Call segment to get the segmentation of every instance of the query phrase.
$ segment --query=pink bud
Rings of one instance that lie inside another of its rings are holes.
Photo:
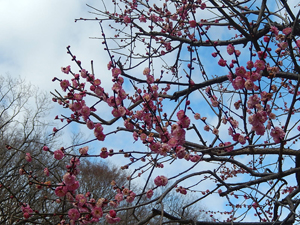
[[[33,161],[32,160],[32,158],[30,154],[31,153],[26,153],[25,159],[29,162]]]

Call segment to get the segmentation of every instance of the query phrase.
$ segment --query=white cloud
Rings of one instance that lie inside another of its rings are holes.
[[[62,75],[60,71],[60,67],[70,63],[70,58],[66,53],[66,46],[71,45],[78,54],[82,61],[87,60],[88,63],[92,58],[100,60],[99,54],[101,45],[98,41],[93,41],[88,38],[91,35],[100,36],[101,32],[98,23],[81,22],[75,23],[75,18],[84,17],[92,17],[87,13],[88,9],[82,1],[75,2],[70,0],[62,1],[57,0],[51,1],[40,1],[36,0],[22,1],[17,1],[1,1],[0,14],[5,23],[1,23],[0,27],[3,35],[0,36],[0,50],[2,54],[0,64],[0,73],[4,75],[7,71],[13,76],[19,76],[19,75],[44,90],[49,91],[58,85],[52,85],[51,79],[55,76]],[[94,4],[97,1],[87,1]]]

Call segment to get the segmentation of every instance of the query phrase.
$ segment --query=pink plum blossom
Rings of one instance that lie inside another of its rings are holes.
[[[87,155],[87,153],[89,148],[90,147],[86,146],[84,147],[83,147],[79,149],[79,153],[82,155]]]
[[[112,75],[114,78],[119,77],[117,76],[121,74],[121,70],[118,68],[113,68],[112,71]]]
[[[197,162],[202,158],[198,155],[190,155],[189,158],[191,161],[192,162]]]
[[[99,123],[95,124],[94,132],[96,137],[96,133],[101,133],[103,130],[103,128],[101,124]]]
[[[283,50],[284,50],[288,47],[288,43],[286,42],[282,42],[278,44],[279,47]]]
[[[55,193],[58,197],[62,197],[66,195],[68,190],[66,186],[64,185],[63,185],[56,187],[55,192]]]
[[[254,84],[252,80],[248,79],[247,79],[244,84],[245,88],[248,90],[253,90],[254,86]]]
[[[233,119],[234,118],[230,118],[229,121],[233,128],[237,128],[239,124],[239,122],[238,121]]]
[[[95,126],[93,122],[94,121],[92,121],[88,119],[86,123],[87,127],[92,130],[92,128],[93,130]]]
[[[165,176],[161,175],[162,176],[157,176],[154,180],[155,185],[160,186],[166,186],[168,182],[168,180]]]
[[[61,160],[64,156],[64,154],[62,150],[61,149],[57,149],[59,150],[54,151],[54,158],[58,160]]]
[[[158,153],[158,151],[160,148],[161,144],[156,142],[152,142],[152,144],[151,142],[149,146],[151,150],[152,151],[156,153]]]
[[[203,11],[206,7],[206,4],[205,3],[201,3],[200,7]]]
[[[254,64],[254,67],[258,70],[256,71],[260,71],[264,69],[265,67],[265,62],[262,60],[256,60]]]
[[[84,69],[83,68],[80,72],[82,78],[87,78],[87,71]]]
[[[250,78],[253,82],[261,79],[261,74],[257,72],[252,72],[251,76],[250,77]]]
[[[212,134],[218,135],[219,134],[219,130],[215,128],[214,128],[212,132],[214,133]]]
[[[100,153],[100,157],[103,158],[107,158],[109,154],[110,153],[108,153],[106,148],[102,148]]]
[[[213,52],[212,55],[214,57],[216,57],[217,56],[217,52]]]
[[[77,209],[73,208],[68,211],[68,216],[70,219],[75,221],[79,219],[80,215],[79,211]]]
[[[82,116],[87,117],[90,115],[90,111],[91,111],[89,107],[85,106],[83,106],[81,110],[81,112]]]
[[[279,31],[277,27],[273,26],[272,25],[270,31],[272,32],[276,35],[278,35]]]
[[[145,23],[146,21],[146,17],[143,15],[142,14],[139,18],[140,22],[141,22]]]
[[[260,103],[260,99],[257,94],[253,94],[255,95],[250,96],[248,101],[247,102],[248,108],[252,109],[253,107],[254,109],[255,105]]]
[[[67,173],[63,176],[63,179],[64,183],[68,186],[70,186],[75,183],[76,179],[76,177],[72,174],[70,174],[69,172]]]
[[[133,130],[134,128],[134,124],[129,121],[131,120],[125,120],[124,122],[124,126],[129,130]]]
[[[68,67],[61,67],[61,71],[64,73],[69,74],[70,70],[70,65],[66,66]]]
[[[125,115],[126,111],[126,109],[122,106],[118,106],[118,107],[113,109],[112,111],[112,115],[117,118],[117,117],[121,117]]]
[[[263,40],[265,41],[263,42],[269,42],[270,38],[269,36],[264,36]]]
[[[226,60],[225,60],[221,58],[218,62],[219,65],[223,67],[227,66],[226,65]]]
[[[123,19],[126,24],[131,22],[131,21],[130,17],[126,16],[125,15],[124,19]]]
[[[226,147],[224,150],[228,152],[234,151],[233,150],[233,146],[229,146],[231,147]],[[231,142],[225,142],[224,145],[227,146],[231,145]]]
[[[242,66],[240,67],[238,67],[234,70],[236,70],[236,75],[239,76],[244,77],[246,73],[246,71],[244,67]]]
[[[102,131],[101,133],[99,133],[95,134],[95,135],[97,139],[97,140],[102,141],[104,141],[106,136]]]
[[[103,216],[103,212],[101,207],[94,207],[92,210],[92,214],[94,218],[101,218]]]
[[[78,181],[76,181],[71,185],[67,186],[68,191],[74,191],[78,189],[79,187],[80,186]]]
[[[240,56],[241,52],[239,50],[235,50],[235,54],[238,58]]]
[[[249,70],[253,68],[254,67],[254,63],[252,61],[248,61],[247,64],[246,68]]]
[[[83,206],[87,201],[86,197],[82,194],[77,194],[75,199],[77,200],[79,206]]]
[[[143,70],[143,75],[150,75],[150,69],[151,68],[147,67]]]
[[[116,194],[115,199],[116,200],[118,201],[116,202],[121,202],[123,199],[123,194],[120,193]]]
[[[216,96],[212,96],[210,99],[213,107],[218,107],[219,103],[217,100],[217,97]]]
[[[108,70],[110,70],[112,68],[113,64],[112,60],[111,62],[110,60],[109,63],[107,65]]]
[[[22,212],[25,213],[29,213],[29,214],[33,213],[33,211],[28,204],[25,204],[25,207],[23,204],[21,207]]]
[[[62,80],[60,83],[60,85],[64,92],[65,90],[66,92],[66,89],[70,86],[70,82],[67,80]]]
[[[181,110],[177,112],[177,118],[180,120],[184,118],[185,114],[184,110]]]
[[[118,207],[118,203],[115,201],[111,201],[110,200],[109,205],[114,208]]]
[[[259,51],[257,52],[258,54],[259,59],[265,59],[267,56],[267,52],[263,51]]]
[[[288,27],[282,30],[282,32],[286,35],[290,34],[292,32],[292,28],[290,27]]]
[[[245,86],[245,84],[244,86],[245,82],[244,78],[243,78],[239,76],[237,77],[233,80],[232,84],[235,90],[243,89]]]
[[[243,135],[239,135],[238,139],[239,143],[243,145],[244,144],[246,143],[246,140],[244,136]]]
[[[285,136],[285,132],[280,128],[279,127],[275,127],[275,128],[271,130],[270,135],[272,136],[275,143],[279,143],[283,140]]]
[[[230,43],[227,47],[227,52],[230,56],[231,55],[233,54],[235,50],[233,45],[231,44]]]
[[[186,153],[186,152],[185,148],[181,146],[177,146],[175,152],[176,150],[176,157],[177,155],[178,159],[181,159],[185,157]]]
[[[131,203],[134,201],[136,194],[134,192],[130,192],[130,193],[126,198],[126,202]]]
[[[205,125],[204,128],[205,131],[209,131],[210,129],[209,125]]]
[[[186,195],[187,194],[187,190],[181,186],[177,189],[175,190],[181,194]]]
[[[106,221],[110,224],[113,224],[119,222],[120,220],[120,218],[118,217],[116,217],[116,212],[114,210],[110,210],[108,214],[107,213],[105,217]]]
[[[147,83],[150,84],[154,83],[154,77],[151,75],[147,75]]]
[[[147,198],[151,198],[153,195],[153,190],[151,189],[147,191],[146,196]]]
[[[190,27],[195,28],[197,26],[197,22],[194,20],[193,20],[189,21],[189,23]]]
[[[183,128],[188,128],[190,123],[190,121],[189,117],[185,116],[185,117],[178,121],[177,123]]]

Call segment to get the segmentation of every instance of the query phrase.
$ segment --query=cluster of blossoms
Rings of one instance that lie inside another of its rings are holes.
[[[75,74],[71,82],[64,80],[61,81],[61,86],[64,92],[70,89],[77,89],[79,93],[73,92],[69,92],[65,101],[59,101],[59,103],[67,106],[73,113],[68,121],[77,120],[81,117],[85,122],[88,128],[93,130],[95,136],[98,140],[103,141],[105,137],[101,123],[94,123],[90,117],[91,113],[97,109],[87,106],[83,98],[86,97],[85,84],[79,82],[80,78],[86,79],[91,85],[90,90],[94,92],[99,98],[109,106],[113,108],[112,115],[117,118],[124,117],[124,125],[128,130],[132,130],[136,127],[145,130],[150,130],[154,127],[160,136],[161,142],[156,141],[154,137],[143,132],[138,134],[134,132],[135,139],[140,138],[143,142],[148,144],[150,148],[154,153],[158,153],[165,156],[173,150],[177,155],[178,159],[183,157],[196,163],[200,158],[200,156],[187,154],[185,148],[181,146],[185,141],[185,129],[189,127],[190,119],[186,116],[184,111],[180,110],[177,114],[178,122],[171,125],[171,132],[168,131],[168,125],[163,128],[160,117],[153,116],[153,112],[160,110],[161,101],[158,97],[158,85],[153,85],[154,77],[150,73],[150,68],[145,68],[143,73],[147,78],[149,92],[143,94],[139,88],[135,97],[130,99],[133,102],[142,101],[143,109],[135,112],[130,111],[124,107],[123,102],[127,95],[122,87],[124,80],[121,76],[121,70],[114,67],[112,62],[109,62],[108,69],[112,71],[112,75],[114,84],[112,88],[114,95],[110,97],[100,85],[100,81],[83,69],[81,70],[80,74]],[[66,196],[69,201],[73,202],[74,208],[70,209],[68,213],[71,223],[78,221],[93,222],[98,221],[102,214],[102,208],[108,204],[113,207],[116,207],[124,200],[130,204],[134,201],[136,194],[132,191],[125,188],[118,190],[114,200],[107,202],[104,200],[99,200],[95,203],[93,199],[87,200],[87,196],[78,193],[75,198],[73,197],[74,193],[80,184],[76,180],[77,171],[76,167],[79,163],[78,158],[73,158],[69,167],[69,171],[63,176],[63,182],[58,184],[55,190],[56,195],[60,198]],[[114,211],[110,211],[105,217],[109,223],[118,222],[120,219],[116,216]],[[164,176],[159,176],[153,182],[158,186],[165,186],[169,180]],[[57,160],[64,158],[64,152],[62,148],[54,152],[54,156]],[[83,156],[88,155],[88,147],[79,148],[79,153]],[[103,159],[109,155],[106,148],[102,148],[100,155]],[[67,74],[71,72],[69,65],[66,69],[62,67],[62,71]],[[149,190],[146,194],[147,198],[151,198],[153,194],[153,190]],[[89,214],[89,221],[81,215]],[[169,84],[164,90],[164,94],[170,89]],[[44,172],[48,173],[47,167]],[[142,121],[142,124],[138,121]]]
[[[72,158],[70,161],[70,165],[67,165],[68,172],[63,176],[63,182],[58,184],[58,185],[55,190],[55,194],[59,197],[61,198],[65,196],[66,196],[71,199],[73,198],[71,194],[79,188],[79,183],[76,179],[76,176],[79,172],[77,168],[77,167],[80,163],[79,158]]]
[[[248,121],[252,126],[252,130],[258,135],[264,135],[266,128],[271,129],[271,121],[275,119],[276,115],[272,112],[269,104],[266,103],[271,100],[272,100],[272,93],[268,93],[264,91],[260,93],[261,97],[260,97],[256,94],[250,96],[248,102],[247,100],[247,105],[249,109],[248,112],[251,113],[250,109],[254,109],[257,111],[248,117]],[[275,143],[279,143],[284,138],[285,134],[285,133],[281,128],[277,127],[276,127],[272,129],[270,134],[273,138]],[[265,127],[264,123],[268,120],[268,123],[266,127]]]
[[[275,143],[280,143],[280,141],[284,140],[285,132],[279,127],[273,127],[272,121],[277,117],[271,110],[271,106],[267,103],[272,100],[273,93],[271,91],[277,91],[276,85],[272,85],[269,92],[263,91],[260,92],[260,96],[254,92],[261,90],[259,86],[254,83],[261,80],[262,75],[265,70],[270,74],[271,78],[279,72],[279,66],[271,67],[264,61],[267,56],[267,53],[262,51],[257,52],[259,60],[253,61],[248,61],[246,68],[239,65],[235,68],[235,73],[229,73],[228,78],[235,90],[248,90],[254,93],[248,97],[247,104],[248,109],[245,111],[249,114],[248,121],[252,126],[252,130],[255,131],[256,135],[264,135],[267,128],[270,130],[270,134]],[[228,120],[232,126],[229,129],[229,135],[231,135],[234,141],[238,142],[245,145],[247,137],[235,131],[236,125],[232,122],[233,118],[225,118],[225,124]],[[237,54],[233,45],[229,44],[227,47],[227,53],[232,56],[235,52],[236,59],[238,59],[239,54]],[[275,27],[271,27],[270,32],[275,35],[277,40],[282,39],[277,28]],[[275,51],[280,51],[284,50],[288,47],[287,43],[282,41],[277,45],[280,49]],[[210,99],[213,107],[218,107],[217,97],[213,96]],[[217,64],[223,67],[227,65],[226,61],[222,57]],[[282,31],[286,36],[290,34],[292,29],[288,27]],[[239,109],[242,101],[240,100],[234,104],[236,109]],[[232,62],[229,66],[229,68],[234,68],[234,64],[239,62],[236,60],[232,60]],[[270,37],[265,35],[264,42],[270,42]],[[299,47],[300,41],[297,39],[296,45]],[[217,57],[218,53],[213,53],[213,57]],[[207,125],[206,130],[210,129]],[[269,52],[272,49],[268,48]],[[268,121],[267,125],[264,124]]]
[[[90,193],[88,191],[85,195],[83,194],[74,194],[79,187],[79,182],[75,179],[78,172],[77,166],[80,164],[79,158],[73,157],[70,162],[70,165],[67,165],[68,172],[63,176],[63,182],[59,183],[55,189],[55,195],[60,198],[55,201],[60,202],[62,198],[67,197],[68,201],[72,203],[73,207],[68,212],[68,216],[70,220],[70,224],[75,224],[77,220],[84,224],[99,222],[99,220],[103,215],[103,208],[109,205],[115,207],[116,207],[121,200],[116,202],[111,200],[109,203],[107,199],[101,198],[97,201],[90,197]],[[114,210],[110,210],[105,216],[106,221],[111,224],[121,221],[119,217],[116,217],[116,213]],[[132,202],[135,197],[135,193],[129,190],[126,200],[128,202]],[[86,146],[79,149],[80,155],[88,155],[88,147]],[[49,175],[49,172],[47,168],[44,169],[45,174]],[[126,190],[124,188],[123,193],[125,194]],[[23,216],[26,218],[27,214]],[[64,224],[64,221],[61,222]]]
[[[251,91],[253,90],[257,91],[259,87],[254,84],[254,82],[261,79],[261,76],[260,71],[261,71],[265,68],[263,60],[256,60],[254,65],[252,61],[248,61],[247,64],[247,69],[252,69],[253,67],[257,69],[254,71],[246,71],[246,70],[243,66],[237,67],[235,69],[235,78],[232,77],[234,76],[230,73],[227,78],[231,81],[233,86],[235,90],[244,89]]]
[[[79,182],[75,179],[79,172],[77,167],[80,163],[79,158],[73,157],[70,161],[70,165],[65,166],[68,170],[63,177],[63,181],[56,186],[55,190],[55,194],[59,198],[55,201],[60,202],[62,198],[66,198],[74,206],[68,212],[68,216],[70,220],[70,224],[75,224],[77,220],[84,224],[96,222],[103,216],[102,208],[108,205],[106,199],[99,199],[96,203],[96,199],[90,198],[90,193],[82,194],[75,194],[77,189],[79,188]],[[113,212],[111,212],[105,216],[108,223],[115,223],[121,220],[115,216],[113,216]],[[53,152],[55,159],[59,160],[64,157],[63,149],[60,149]],[[79,149],[79,153],[84,156],[88,154],[88,145]],[[44,174],[49,177],[49,172],[48,168],[44,168]],[[46,151],[50,151],[48,147],[44,145],[43,150]],[[28,215],[24,213],[24,218],[28,217]],[[64,224],[65,222],[63,219],[60,224]]]
[[[136,195],[133,191],[126,188],[122,188],[122,190],[118,188],[117,189],[117,193],[115,197],[115,200],[117,201],[111,201],[110,204],[111,206],[116,207],[125,199],[126,199],[126,202],[131,203],[133,202],[136,196]]]
[[[32,216],[33,212],[33,211],[28,204],[23,204],[21,207],[21,208],[23,215],[24,218],[27,219]]]
[[[142,133],[138,134],[137,132],[133,132],[133,136],[136,141],[139,137],[144,144],[148,144],[152,152],[165,156],[169,153],[175,152],[177,158],[181,159],[184,158],[187,160],[191,160],[192,162],[196,162],[200,160],[200,156],[196,154],[194,155],[188,154],[185,148],[182,146],[185,142],[185,136],[186,132],[185,129],[189,127],[190,123],[189,117],[185,114],[183,110],[178,111],[177,116],[178,120],[176,124],[171,124],[171,131],[170,133],[167,126],[163,127],[160,121],[159,117],[152,118],[151,114],[141,110],[136,112],[137,113],[131,117],[137,119],[142,119],[147,124],[151,123],[151,122],[155,124],[155,129],[159,135],[161,141],[156,141],[151,133],[148,136],[146,133]],[[147,128],[151,129],[151,125]]]
[[[86,93],[84,89],[86,83],[80,83],[80,78],[85,79],[92,84],[89,89],[92,91],[104,101],[106,101],[108,105],[116,107],[120,104],[121,98],[124,99],[126,98],[126,94],[122,88],[120,91],[118,84],[115,85],[113,90],[117,90],[121,93],[116,102],[114,97],[108,98],[108,94],[104,93],[104,89],[100,86],[102,82],[98,79],[95,79],[94,75],[90,74],[84,69],[82,69],[79,74],[74,74],[74,78],[71,79],[71,83],[67,80],[61,80],[60,84],[64,92],[69,88],[78,90],[79,93],[75,93],[72,91],[68,92],[67,96],[66,96],[68,100],[62,101],[61,99],[55,100],[60,104],[64,105],[70,109],[71,109],[73,113],[68,120],[69,123],[73,120],[76,121],[82,118],[85,122],[88,128],[94,130],[94,134],[97,139],[101,141],[105,140],[105,135],[103,132],[103,126],[99,123],[94,123],[90,118],[91,113],[97,110],[93,107],[88,107],[84,101],[84,97],[86,97]],[[61,68],[63,73],[69,74],[71,71],[70,66]],[[113,71],[116,77],[119,73],[119,71]],[[120,78],[118,83],[122,83]],[[58,157],[61,157],[61,152],[59,155]],[[53,81],[57,79],[58,78],[54,78]]]

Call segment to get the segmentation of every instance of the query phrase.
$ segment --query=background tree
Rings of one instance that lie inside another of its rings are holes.
[[[1,81],[0,92],[0,152],[1,156],[0,165],[0,224],[18,224],[27,223],[28,221],[24,222],[21,207],[23,203],[29,204],[33,208],[39,210],[36,216],[32,217],[30,221],[35,224],[39,223],[41,215],[46,212],[51,213],[56,212],[57,206],[48,203],[45,196],[49,197],[54,196],[52,190],[47,187],[47,182],[56,182],[61,179],[63,164],[51,158],[45,158],[42,153],[42,149],[45,144],[52,147],[56,146],[58,141],[46,134],[49,132],[49,126],[44,117],[48,115],[50,108],[50,104],[49,95],[40,91],[36,88],[20,78],[16,79],[9,76],[0,76]],[[41,183],[37,183],[35,179],[32,175],[32,171],[35,171],[37,175],[41,177]],[[47,177],[44,173],[45,168],[51,171],[51,177]],[[56,223],[60,221],[47,218],[46,221]]]
[[[78,193],[86,193],[90,192],[92,198],[97,199],[101,198],[102,196],[106,196],[107,199],[114,199],[117,192],[115,187],[113,190],[112,181],[118,184],[128,185],[127,176],[131,176],[130,175],[129,171],[122,170],[114,165],[110,163],[98,162],[92,162],[88,160],[82,160],[80,166],[80,173],[78,177],[82,186],[78,189]],[[135,218],[139,218],[148,213],[155,206],[155,202],[154,204],[144,206],[134,210],[133,209],[121,212],[117,215],[121,218],[120,224],[134,224],[139,221]],[[182,198],[181,194],[178,193],[167,197],[166,202],[165,211],[178,216],[182,205],[190,201],[193,195],[189,196],[190,198]],[[205,215],[204,209],[200,212],[203,207],[198,204],[197,204],[185,211],[184,218],[196,220],[199,219],[203,220],[208,221],[210,220],[209,216]],[[159,218],[155,218],[147,223],[155,225],[159,223]],[[109,224],[103,218],[98,224]],[[138,184],[134,185],[134,189],[138,190],[140,188]],[[128,203],[127,204],[123,204],[123,207],[132,205]],[[156,197],[160,196],[160,193],[154,193],[158,196]],[[141,200],[145,202],[145,199]]]
[[[225,224],[240,224],[244,221],[255,221],[267,224],[292,224],[299,221],[299,189],[295,175],[299,174],[298,157],[299,120],[297,116],[299,109],[299,54],[300,42],[299,11],[293,9],[299,6],[283,0],[275,1],[193,0],[155,2],[146,0],[114,1],[100,9],[92,8],[101,29],[104,48],[109,58],[108,65],[112,79],[111,87],[102,85],[100,79],[105,80],[105,74],[97,75],[92,63],[91,72],[67,47],[68,53],[79,69],[68,66],[61,68],[66,77],[52,79],[60,83],[62,91],[53,93],[55,102],[70,110],[59,117],[69,124],[81,124],[91,130],[95,137],[90,140],[91,144],[98,140],[101,145],[107,141],[126,140],[126,144],[121,151],[103,149],[93,155],[87,151],[87,142],[83,143],[80,154],[71,154],[66,151],[69,147],[57,150],[50,149],[48,154],[53,154],[58,160],[66,156],[73,157],[60,184],[53,186],[63,202],[72,206],[67,215],[62,213],[62,223],[85,223],[98,222],[103,212],[107,223],[119,222],[121,211],[136,210],[147,205],[156,204],[151,213],[139,215],[137,224],[145,224],[158,215],[160,224],[166,218],[171,222],[196,224],[194,220],[186,220],[183,215],[186,209],[195,203],[217,199],[224,208],[210,212],[219,214]],[[128,186],[114,185],[118,193],[112,201],[103,199],[95,200],[80,196],[73,188],[79,183],[78,166],[80,159],[86,157],[114,157],[117,161],[118,155],[124,155],[129,161],[123,163],[122,169],[134,168]],[[179,216],[165,213],[167,198],[176,191],[182,194],[193,192],[199,193],[198,197],[183,205]],[[135,190],[131,183],[139,179],[143,181],[142,190]],[[128,144],[133,142],[138,146],[137,150]],[[158,193],[162,190],[158,197],[151,196],[153,192]],[[198,220],[197,224],[208,224]],[[128,135],[133,138],[129,143]],[[166,188],[167,182],[173,183]],[[123,205],[131,202],[131,206]],[[106,114],[110,109],[111,115]]]

